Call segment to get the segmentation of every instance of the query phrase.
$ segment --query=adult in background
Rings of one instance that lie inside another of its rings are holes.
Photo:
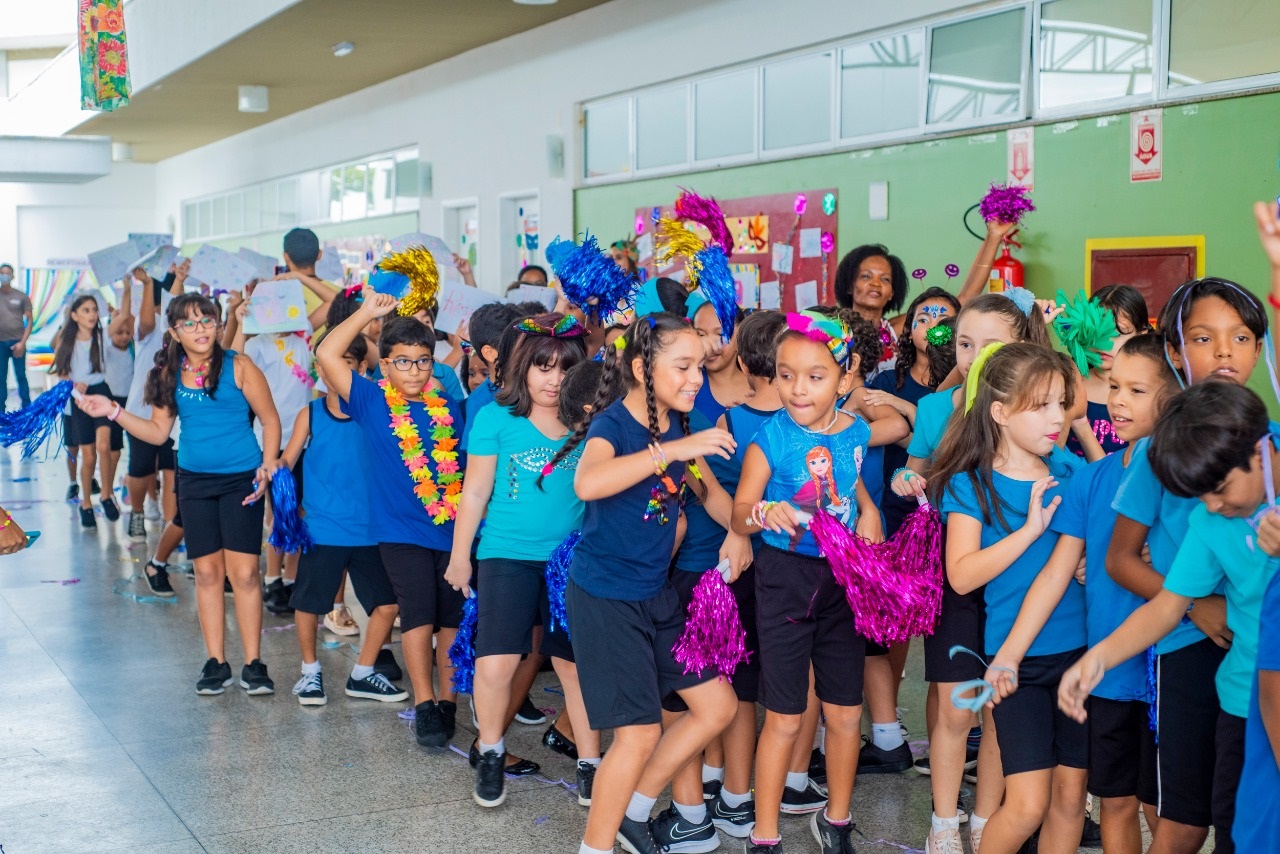
[[[14,362],[18,392],[22,407],[28,406],[31,402],[25,363],[25,346],[33,324],[33,312],[31,302],[27,295],[12,287],[15,272],[12,264],[0,264],[0,412],[5,410],[8,393],[8,374],[10,359]]]

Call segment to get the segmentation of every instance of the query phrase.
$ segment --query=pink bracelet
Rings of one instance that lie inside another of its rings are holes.
[[[121,412],[121,408],[118,402],[116,402],[113,411],[107,417],[109,421],[114,422],[117,420]]]

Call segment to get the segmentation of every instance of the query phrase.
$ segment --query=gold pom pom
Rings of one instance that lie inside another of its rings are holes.
[[[378,267],[384,271],[403,274],[410,279],[410,290],[401,300],[397,312],[403,316],[411,316],[419,311],[433,307],[439,290],[439,274],[437,266],[431,253],[422,245],[412,245],[401,251],[388,254],[379,262]]]
[[[696,254],[706,248],[702,240],[693,232],[689,230],[680,222],[664,217],[659,220],[657,227],[657,247],[655,255],[658,266],[666,266],[677,256],[685,258],[686,284],[691,290],[697,286],[701,265]]]

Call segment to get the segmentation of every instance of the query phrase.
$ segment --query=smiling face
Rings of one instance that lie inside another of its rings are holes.
[[[961,314],[957,322],[956,347],[956,363],[961,375],[967,377],[970,368],[981,349],[991,343],[1011,344],[1015,341],[1013,331],[1008,322],[998,313],[970,311]]]
[[[218,325],[216,317],[204,314],[197,305],[191,305],[188,309],[185,318],[174,325],[171,330],[188,355],[197,358],[208,356],[212,351],[218,335]]]
[[[697,311],[692,325],[703,345],[705,357],[705,366],[708,372],[716,373],[736,366],[738,352],[736,344],[732,339],[727,343],[723,340],[723,327],[713,307],[709,304],[704,304]]]
[[[1192,382],[1198,382],[1212,375],[1243,385],[1249,378],[1260,354],[1262,343],[1243,321],[1239,314],[1229,303],[1217,296],[1205,296],[1194,302],[1183,325],[1182,334],[1185,363],[1182,352],[1170,345],[1169,352],[1170,360],[1185,378],[1189,364]]]
[[[1147,357],[1129,354],[1118,354],[1109,371],[1108,411],[1117,437],[1127,443],[1132,443],[1152,433],[1159,410],[1160,398],[1166,391],[1164,383],[1164,369]]]
[[[652,360],[652,373],[654,398],[661,407],[680,412],[690,412],[693,408],[695,399],[703,383],[702,369],[704,358],[702,343],[691,327],[667,335],[656,348]],[[634,358],[631,365],[634,379],[640,388],[644,389],[644,368],[642,359]]]
[[[952,307],[947,301],[939,299],[930,299],[917,306],[914,316],[910,319],[911,327],[911,340],[918,353],[924,353],[927,347],[926,332],[943,320],[952,316]]]
[[[1015,446],[1037,456],[1046,456],[1051,452],[1062,432],[1066,419],[1066,404],[1065,385],[1062,377],[1054,374],[1043,386],[1039,393],[1032,397],[1028,408],[1014,411],[1007,410],[1002,402],[992,404],[992,418],[1002,427],[1003,443],[1010,446]]]
[[[1249,518],[1255,513],[1266,498],[1266,491],[1261,458],[1261,442],[1259,442],[1250,458],[1250,469],[1233,468],[1215,490],[1199,497],[1209,511],[1224,516],[1234,518]]]
[[[881,256],[870,256],[861,263],[855,276],[852,291],[852,299],[853,307],[881,314],[893,295],[892,270],[888,259]]]
[[[776,386],[781,400],[788,413],[797,424],[806,427],[824,427],[830,420],[838,399],[851,392],[854,375],[838,366],[826,345],[800,335],[787,335],[779,345],[776,358],[777,367]]]

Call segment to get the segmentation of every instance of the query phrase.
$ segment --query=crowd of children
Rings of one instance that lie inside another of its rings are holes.
[[[1212,828],[1217,852],[1277,846],[1280,736],[1280,515],[1275,510],[1280,429],[1247,383],[1260,359],[1273,363],[1267,308],[1250,290],[1222,278],[1198,278],[1175,291],[1151,329],[1142,294],[1125,284],[1101,289],[1091,300],[1115,325],[1084,373],[1049,336],[1063,307],[1019,293],[980,292],[1007,224],[995,221],[960,292],[928,287],[909,303],[905,266],[882,246],[859,246],[838,266],[835,307],[739,312],[732,324],[702,292],[665,277],[645,282],[624,322],[601,305],[489,305],[475,311],[448,358],[439,358],[431,313],[401,317],[396,296],[318,280],[319,241],[303,228],[285,236],[284,260],[311,296],[307,333],[244,336],[251,287],[224,306],[183,288],[184,266],[157,282],[139,268],[107,325],[93,296],[76,296],[57,335],[52,372],[80,390],[63,429],[79,467],[73,492],[83,524],[120,518],[112,487],[126,434],[130,540],[145,543],[148,496],[157,496],[166,523],[145,578],[154,595],[172,596],[167,557],[185,539],[207,657],[195,691],[218,695],[235,680],[225,647],[225,594],[231,591],[245,660],[237,681],[251,695],[275,691],[259,652],[263,609],[294,615],[300,650],[299,704],[328,702],[316,648],[319,628],[354,632],[344,596],[347,578],[368,618],[345,695],[391,703],[412,699],[413,734],[423,747],[443,748],[454,738],[459,704],[449,647],[473,640],[474,802],[489,809],[504,803],[507,777],[538,770],[504,744],[542,661],[551,659],[566,705],[543,742],[577,762],[576,797],[588,809],[580,852],[709,852],[724,833],[753,854],[782,854],[779,814],[804,814],[823,854],[853,852],[855,777],[913,767],[896,706],[908,644],[881,646],[859,635],[849,598],[810,525],[822,513],[867,543],[885,542],[926,499],[941,512],[944,570],[937,626],[923,639],[930,753],[914,764],[931,778],[933,817],[921,834],[927,853],[1015,854],[1036,838],[1044,854],[1076,851],[1085,829],[1089,794],[1100,802],[1101,845],[1108,854],[1141,854],[1144,818],[1156,852],[1199,852]],[[730,681],[677,660],[675,648],[704,572],[722,573],[745,631],[746,656]],[[271,482],[290,469],[313,544],[295,556],[262,547],[272,523]],[[1280,224],[1274,206],[1257,206],[1258,229],[1272,272],[1270,305],[1280,319]],[[546,569],[575,541],[562,591]],[[978,786],[970,814],[959,807],[966,775]],[[404,671],[391,651],[397,627]],[[668,789],[672,806],[652,814]]]

